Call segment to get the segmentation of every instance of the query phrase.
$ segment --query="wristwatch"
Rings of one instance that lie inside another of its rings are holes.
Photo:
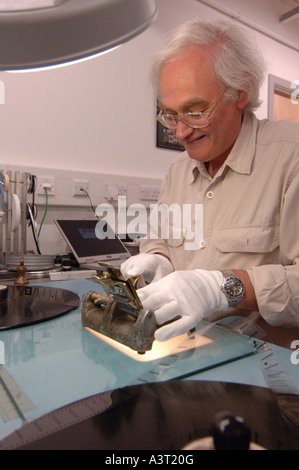
[[[225,295],[227,299],[229,307],[233,307],[239,304],[243,298],[244,290],[244,286],[240,278],[232,271],[224,271],[223,274],[224,278],[222,283],[220,287],[221,290]]]

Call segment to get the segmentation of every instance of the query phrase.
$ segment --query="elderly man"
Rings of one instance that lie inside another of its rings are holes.
[[[173,237],[170,229],[168,237],[149,237],[141,243],[141,253],[121,265],[123,274],[133,276],[143,273],[150,284],[138,291],[145,308],[155,311],[157,322],[161,326],[156,333],[156,339],[165,340],[194,328],[203,319],[211,320],[222,316],[237,315],[256,311],[271,326],[299,327],[299,125],[294,122],[258,120],[253,112],[259,105],[259,90],[264,74],[264,62],[250,40],[233,24],[213,24],[192,20],[183,25],[162,51],[156,57],[153,66],[153,78],[159,85],[159,121],[174,133],[187,151],[176,158],[162,184],[158,203],[170,206],[174,204],[194,206],[200,204],[203,208],[202,241],[193,249],[187,248],[186,229],[182,221],[180,236]]]

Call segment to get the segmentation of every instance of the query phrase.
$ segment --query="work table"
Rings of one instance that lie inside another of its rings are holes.
[[[62,407],[94,395],[151,384],[165,383],[169,381],[194,382],[243,384],[264,389],[269,387],[252,346],[252,342],[247,336],[220,326],[215,325],[207,330],[206,335],[210,341],[197,348],[191,349],[152,360],[137,359],[122,352],[83,328],[81,322],[81,310],[80,306],[56,318],[24,327],[0,331],[0,339],[3,343],[5,355],[4,364],[0,367],[14,382],[16,388],[25,395],[28,411],[24,412],[24,416],[9,417],[6,423],[0,417],[0,440],[7,436],[24,425],[24,420],[31,422]],[[78,280],[38,283],[53,288],[69,290],[77,294],[81,304],[83,296],[91,290],[101,293],[102,287],[90,280]],[[287,374],[299,390],[299,378],[298,369],[299,365],[291,362],[291,355],[296,360],[296,351],[272,345],[272,349],[278,354],[287,370]],[[2,393],[0,405],[7,400]]]

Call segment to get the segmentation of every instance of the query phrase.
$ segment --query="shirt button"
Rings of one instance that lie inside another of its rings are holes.
[[[205,241],[203,240],[201,240],[200,243],[200,248],[204,248],[206,245]]]
[[[212,191],[208,191],[206,195],[208,199],[212,199],[214,196],[214,192]]]

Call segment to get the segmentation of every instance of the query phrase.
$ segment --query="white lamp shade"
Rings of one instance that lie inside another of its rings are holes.
[[[147,29],[157,16],[156,0],[14,0],[0,0],[0,70],[17,70],[48,66],[76,60],[99,53],[123,43],[131,39]]]

